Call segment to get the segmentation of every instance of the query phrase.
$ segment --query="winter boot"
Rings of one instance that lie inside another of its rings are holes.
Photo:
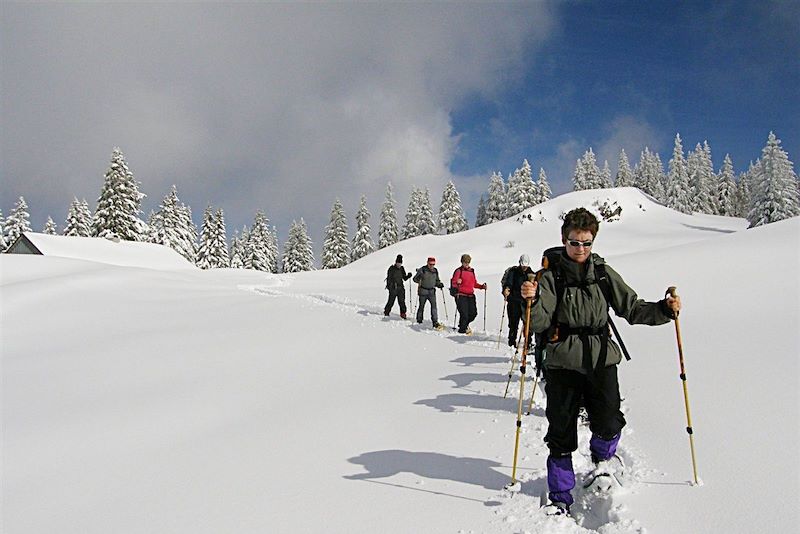
[[[384,315],[385,317],[389,317],[390,313],[388,310],[384,310]]]
[[[570,510],[569,506],[565,503],[557,501],[549,501],[543,508],[544,513],[549,516],[570,516]]]
[[[402,312],[400,315],[403,320],[407,319],[407,317],[406,313]]]

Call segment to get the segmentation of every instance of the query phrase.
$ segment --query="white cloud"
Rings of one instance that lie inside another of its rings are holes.
[[[528,54],[551,32],[553,16],[548,5],[539,2],[525,5],[493,4],[327,4],[15,5],[4,8],[2,57],[6,82],[2,99],[2,122],[19,126],[14,136],[4,135],[2,173],[10,179],[3,191],[23,191],[31,205],[66,206],[73,194],[95,198],[113,146],[120,145],[153,204],[176,182],[182,197],[199,213],[208,201],[225,208],[229,227],[242,224],[260,207],[285,230],[290,219],[304,216],[318,241],[334,198],[341,197],[352,217],[360,195],[366,194],[375,218],[387,179],[395,184],[401,213],[412,183],[440,189],[451,176],[448,168],[456,146],[448,114],[471,94],[491,95],[524,69]],[[33,187],[28,181],[32,175],[45,176],[45,187]]]

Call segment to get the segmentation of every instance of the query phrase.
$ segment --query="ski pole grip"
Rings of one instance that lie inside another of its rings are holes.
[[[673,298],[676,298],[677,296],[676,287],[674,286],[670,286],[666,291],[665,295],[667,295]]]

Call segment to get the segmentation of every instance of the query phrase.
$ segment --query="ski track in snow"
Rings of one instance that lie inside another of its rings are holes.
[[[591,433],[587,425],[579,425],[579,448],[573,455],[573,463],[576,475],[575,502],[571,510],[573,518],[545,515],[540,507],[546,502],[547,485],[545,461],[549,452],[543,439],[548,427],[544,412],[543,389],[541,382],[537,387],[532,412],[524,416],[521,433],[518,469],[524,468],[519,477],[521,491],[514,493],[502,490],[487,499],[486,506],[490,506],[495,517],[492,523],[493,531],[514,534],[541,532],[556,533],[593,533],[606,534],[645,533],[646,529],[631,517],[624,501],[624,495],[637,492],[637,480],[655,471],[646,467],[634,449],[626,446],[624,438],[634,431],[627,425],[617,453],[626,464],[625,487],[616,486],[605,496],[583,489],[584,478],[593,467],[589,453],[589,441]],[[488,415],[509,416],[507,406],[512,403],[516,408],[519,389],[519,377],[516,368],[506,399],[500,396],[508,379],[508,372],[513,352],[503,344],[507,357],[462,358],[452,361],[460,367],[479,366],[496,370],[498,379],[489,381],[485,374],[476,375],[475,380],[486,384],[474,392],[485,398],[485,402],[475,403],[475,395],[463,396],[456,394],[441,395],[435,399],[425,399],[417,402],[448,412],[481,409]],[[412,331],[454,339],[464,344],[496,350],[498,336],[479,331],[470,336],[454,333],[449,325],[442,332],[396,316],[384,317],[382,304],[374,303],[367,305],[348,298],[343,298],[322,294],[303,294],[286,292],[275,288],[284,284],[273,285],[238,285],[238,289],[255,293],[261,296],[292,298],[320,306],[329,306],[338,310],[374,318],[373,327],[380,328],[405,322]],[[465,389],[462,375],[452,375],[441,380],[454,380],[454,388]],[[503,434],[503,442],[513,443],[514,431]],[[525,396],[527,405],[531,387],[526,385]],[[623,401],[622,412],[627,411]],[[526,467],[532,464],[539,467]]]

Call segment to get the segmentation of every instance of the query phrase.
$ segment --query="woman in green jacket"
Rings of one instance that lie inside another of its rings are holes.
[[[609,307],[631,324],[662,325],[674,319],[681,306],[679,298],[668,297],[658,302],[647,302],[638,298],[636,294],[600,256],[591,252],[599,227],[599,222],[593,214],[583,208],[577,208],[566,215],[561,230],[564,249],[555,265],[545,271],[539,281],[525,282],[521,291],[524,298],[535,298],[531,308],[531,327],[536,333],[549,332],[545,360],[548,431],[545,437],[550,453],[547,460],[549,499],[549,513],[568,514],[573,500],[571,492],[576,482],[570,454],[578,447],[577,424],[579,408],[582,400],[587,412],[591,431],[590,450],[597,471],[614,469],[608,462],[619,461],[615,454],[625,420],[621,411],[617,367],[621,359],[620,349],[608,334]],[[606,288],[610,302],[606,300],[602,285]]]

